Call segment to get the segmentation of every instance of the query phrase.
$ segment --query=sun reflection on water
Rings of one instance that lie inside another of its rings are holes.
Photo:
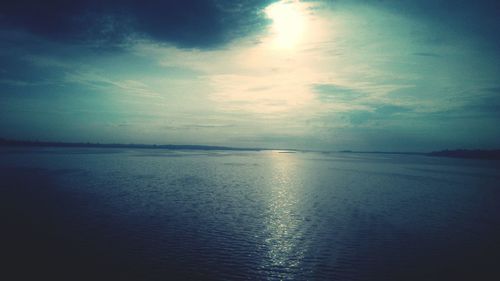
[[[272,174],[269,185],[269,203],[265,220],[267,236],[264,241],[267,252],[267,259],[263,265],[263,269],[271,273],[272,276],[279,279],[291,279],[300,269],[304,254],[304,248],[302,244],[303,232],[301,228],[302,220],[297,206],[298,202],[298,193],[301,187],[300,183],[297,179],[297,164],[295,155],[282,153],[272,152],[270,156],[271,162]]]

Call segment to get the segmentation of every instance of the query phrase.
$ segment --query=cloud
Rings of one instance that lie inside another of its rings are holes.
[[[474,114],[478,114],[482,116],[492,116],[497,118],[500,117],[500,95],[489,95],[485,96],[479,98],[473,99],[465,104],[461,109],[462,113]]]
[[[496,94],[500,94],[500,86],[496,86],[498,87],[490,87],[484,88],[481,90],[491,93]]]
[[[75,83],[83,85],[87,88],[91,88],[112,91],[119,91],[117,92],[143,97],[148,97],[161,98],[159,94],[146,84],[140,81],[127,79],[117,80],[106,77],[102,73],[82,72],[76,72],[72,73],[67,73],[64,79],[64,83]]]
[[[382,105],[378,106],[375,110],[376,113],[384,115],[393,115],[403,113],[411,112],[412,110],[411,108],[403,106],[386,104],[388,105]]]
[[[347,112],[343,114],[349,121],[354,126],[364,125],[376,127],[380,127],[380,125],[391,125],[391,120],[398,121],[398,119],[406,117],[403,114],[410,113],[413,111],[411,108],[403,106],[388,104],[384,104],[376,106],[371,110],[358,110]],[[383,120],[382,124],[378,123]]]
[[[0,68],[0,87],[3,89],[0,95],[7,95],[10,93],[17,93],[20,91],[24,93],[29,93],[38,87],[48,86],[56,84],[62,74],[62,72],[58,69],[49,68],[42,64],[36,64],[30,58],[14,55],[0,53],[0,64],[2,65]]]
[[[354,89],[333,84],[314,84],[313,87],[314,92],[318,94],[320,100],[324,102],[349,102],[366,96],[366,94]]]
[[[427,20],[433,23],[432,28],[437,31],[443,27],[449,32],[457,33],[462,36],[472,36],[476,38],[480,38],[495,47],[500,47],[500,39],[497,35],[500,31],[500,17],[497,16],[500,12],[500,2],[496,0],[480,0],[476,1],[462,0],[427,0],[415,1],[407,0],[403,1],[399,0],[385,0],[376,2],[380,6],[408,16]]]
[[[23,30],[44,38],[66,42],[81,42],[102,44],[108,46],[122,44],[132,37],[148,38],[156,41],[172,43],[180,47],[193,48],[211,48],[228,42],[235,38],[247,35],[268,22],[261,12],[262,8],[269,4],[269,0],[256,1],[202,0],[140,0],[113,1],[109,0],[77,0],[73,1],[57,0],[40,1],[32,0],[20,0],[18,1],[3,1],[0,5],[0,24],[3,28]]]
[[[413,55],[422,57],[426,57],[437,58],[442,57],[439,54],[423,52],[417,52],[412,54]]]

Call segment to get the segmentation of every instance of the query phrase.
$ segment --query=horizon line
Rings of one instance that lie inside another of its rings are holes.
[[[278,150],[302,152],[335,153],[389,154],[421,155],[460,158],[472,158],[495,159],[500,159],[500,149],[445,149],[427,152],[401,151],[385,151],[375,150],[371,151],[363,150],[323,150],[301,149],[278,148],[250,147],[237,147],[221,145],[189,144],[154,144],[128,143],[110,143],[88,142],[69,142],[59,141],[21,140],[2,138],[0,136],[0,146],[15,146],[56,147],[81,147],[104,148],[141,148],[146,149],[195,150],[216,150],[239,151],[265,151]]]

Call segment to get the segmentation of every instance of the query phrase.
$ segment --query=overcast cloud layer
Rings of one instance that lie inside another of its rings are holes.
[[[500,5],[492,1],[182,1],[59,1],[21,1],[0,4],[0,129],[4,138],[99,142],[176,143],[339,150],[343,149],[424,151],[448,148],[494,148],[500,146],[500,36]]]

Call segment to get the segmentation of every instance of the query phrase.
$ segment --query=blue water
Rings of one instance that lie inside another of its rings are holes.
[[[195,151],[51,148],[0,148],[0,208],[3,224],[0,236],[4,274],[23,279],[88,280],[500,280],[500,164],[494,161],[451,159],[412,155],[337,153],[310,153]]]

